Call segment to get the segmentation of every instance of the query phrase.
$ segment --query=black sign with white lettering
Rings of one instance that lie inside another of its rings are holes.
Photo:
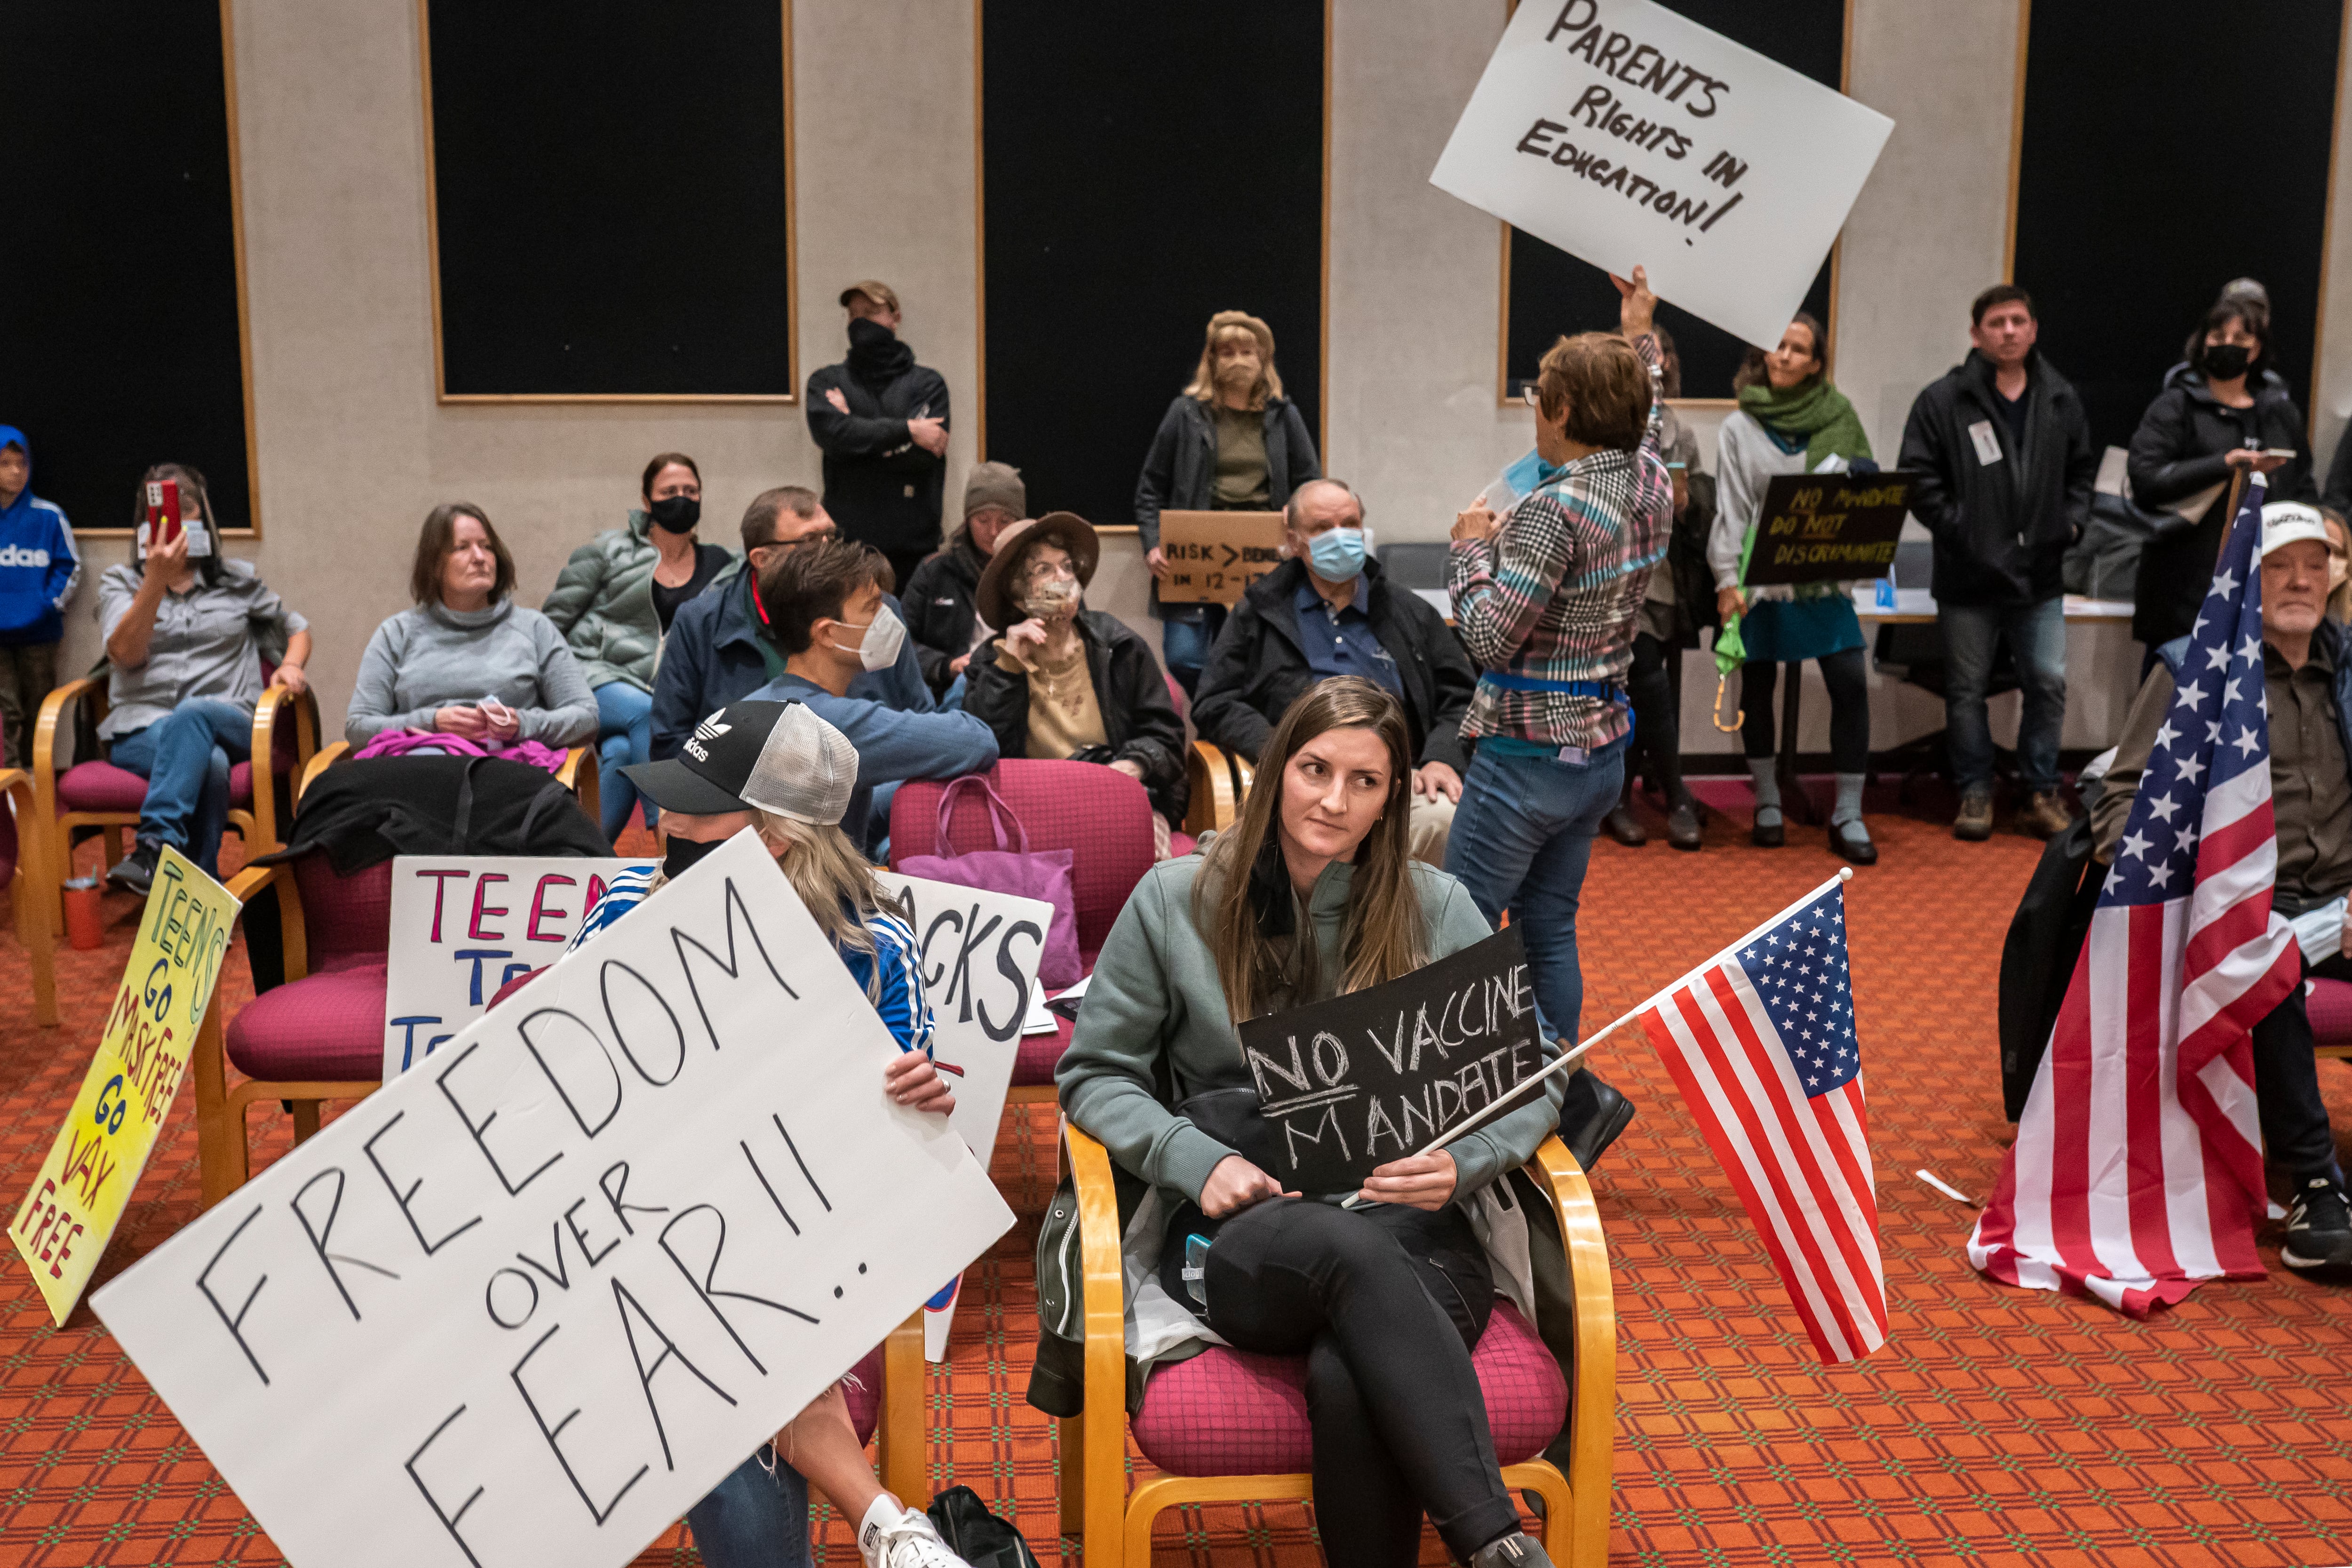
[[[1238,1031],[1276,1164],[1268,1170],[1288,1189],[1313,1194],[1353,1191],[1376,1167],[1416,1152],[1453,1127],[1472,1119],[1539,1071],[1548,1060],[1519,931],[1511,929],[1388,984],[1244,1023]]]

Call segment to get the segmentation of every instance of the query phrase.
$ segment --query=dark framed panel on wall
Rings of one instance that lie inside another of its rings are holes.
[[[1497,401],[1508,405],[1534,382],[1541,356],[1560,335],[1615,326],[1619,297],[1604,271],[1506,223],[1502,228],[1502,317],[1498,346]],[[1851,0],[1659,0],[1665,7],[1832,88],[1845,91],[1851,41]],[[1733,396],[1731,382],[1748,345],[1727,332],[1664,300],[1656,319],[1673,336],[1682,365],[1681,402],[1727,402]],[[1832,247],[1801,306],[1828,327],[1834,361],[1836,248]]]
[[[106,6],[35,5],[9,8],[7,310],[0,316],[0,420],[24,428],[33,454],[32,490],[64,509],[79,534],[128,535],[134,521],[140,477],[155,461],[180,461],[203,471],[223,531],[248,537],[258,526],[229,5],[126,0]]]
[[[1195,371],[1208,319],[1221,309],[1246,309],[1272,327],[1284,387],[1322,444],[1327,327],[1329,19],[1328,0],[1193,0],[1192,5],[1120,9],[1116,26],[1088,0],[975,0],[975,93],[981,314],[980,451],[1023,470],[1032,514],[1068,509],[1100,525],[1132,525],[1136,478],[1165,409]]]
[[[2229,280],[2250,275],[2263,283],[2272,300],[2271,359],[2309,418],[2314,395],[2340,76],[2347,22],[2346,0],[2269,0],[2257,26],[2213,26],[2213,12],[2184,0],[2049,0],[2028,12],[2011,279],[2032,294],[2041,325],[2039,347],[2081,392],[2097,444],[2125,446],[2205,311]],[[2167,112],[2118,111],[2124,97],[2134,106],[2171,105]]]
[[[631,0],[417,0],[433,285],[436,393],[443,403],[579,402],[793,402],[798,399],[792,154],[790,0],[699,0],[692,5],[647,6]]]

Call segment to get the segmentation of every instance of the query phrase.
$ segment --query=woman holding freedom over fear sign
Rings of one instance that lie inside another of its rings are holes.
[[[664,857],[659,871],[624,870],[588,915],[567,951],[580,947],[707,854],[749,826],[759,836],[902,1048],[885,1071],[885,1090],[898,1104],[945,1116],[954,1109],[951,1092],[931,1061],[932,1014],[924,993],[916,937],[839,826],[856,784],[856,755],[846,737],[803,704],[749,700],[735,702],[702,721],[674,759],[629,766],[623,771],[638,794],[656,808]],[[812,1482],[857,1527],[857,1543],[866,1568],[969,1568],[942,1543],[929,1520],[880,1488],[856,1436],[840,1384],[835,1384],[688,1513],[700,1560],[713,1568],[807,1568],[812,1562],[806,1513]]]
[[[1718,514],[1706,549],[1726,637],[1736,626],[1746,648],[1741,684],[1742,739],[1757,799],[1752,840],[1766,847],[1783,845],[1785,830],[1777,772],[1773,698],[1780,665],[1817,661],[1831,701],[1831,739],[1837,793],[1828,831],[1832,849],[1856,864],[1874,864],[1878,857],[1862,818],[1862,790],[1867,774],[1870,732],[1864,644],[1855,609],[1843,584],[1829,582],[1749,590],[1741,585],[1769,480],[1778,475],[1874,469],[1868,440],[1852,404],[1826,379],[1826,342],[1820,321],[1801,311],[1770,352],[1750,347],[1734,382],[1739,405],[1718,431]]]
[[[1549,1568],[1542,1547],[1524,1535],[1500,1473],[1471,1353],[1492,1313],[1496,1275],[1469,1215],[1525,1231],[1524,1213],[1501,1206],[1486,1189],[1530,1157],[1557,1121],[1556,1089],[1440,1150],[1381,1164],[1367,1181],[1360,1211],[1289,1192],[1228,1142],[1256,1104],[1235,1026],[1258,1016],[1387,983],[1492,934],[1461,883],[1408,856],[1412,747],[1398,701],[1370,679],[1342,676],[1320,682],[1294,702],[1271,735],[1241,819],[1202,855],[1160,863],[1138,886],[1104,946],[1056,1079],[1065,1112],[1151,1189],[1129,1232],[1129,1252],[1158,1253],[1158,1268],[1131,1297],[1130,1353],[1148,1364],[1209,1332],[1244,1351],[1307,1355],[1315,1510],[1327,1561],[1351,1568],[1405,1568],[1415,1562],[1424,1510],[1455,1556],[1477,1568]]]
[[[1627,687],[1639,617],[1653,571],[1662,571],[1674,518],[1673,486],[1661,448],[1663,403],[1655,394],[1663,359],[1652,327],[1656,300],[1639,267],[1630,283],[1621,279],[1621,331],[1561,338],[1544,356],[1529,401],[1536,406],[1537,485],[1499,520],[1481,500],[1457,515],[1447,572],[1459,632],[1481,672],[1462,735],[1477,742],[1446,854],[1446,869],[1461,879],[1489,921],[1507,910],[1523,934],[1548,1037],[1577,1037],[1582,996],[1575,924],[1593,838],[1620,797],[1633,716]],[[1570,1077],[1560,1118],[1563,1142],[1588,1172],[1634,1114],[1632,1101],[1581,1067]]]

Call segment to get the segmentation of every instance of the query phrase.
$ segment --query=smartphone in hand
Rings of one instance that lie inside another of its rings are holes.
[[[140,545],[142,552],[167,544],[184,531],[181,516],[179,489],[175,479],[148,480],[145,485],[144,521],[141,529]]]

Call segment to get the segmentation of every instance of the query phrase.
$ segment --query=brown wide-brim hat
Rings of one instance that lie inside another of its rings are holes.
[[[1099,539],[1091,525],[1075,513],[1055,510],[1034,521],[1024,520],[1008,526],[1001,533],[978,584],[975,603],[987,625],[1000,631],[1028,617],[1013,604],[1012,569],[1029,543],[1039,542],[1054,543],[1070,553],[1082,589],[1090,584],[1099,562]]]

